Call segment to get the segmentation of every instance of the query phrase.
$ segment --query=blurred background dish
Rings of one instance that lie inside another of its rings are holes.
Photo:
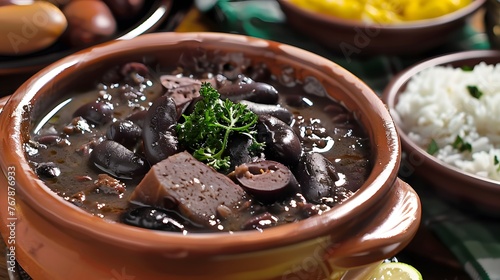
[[[487,35],[492,49],[500,49],[500,0],[487,0],[485,7],[485,17],[484,21],[485,25],[485,31]]]
[[[438,159],[434,156],[436,151],[430,151],[431,147],[417,144],[409,135],[409,127],[404,127],[400,112],[396,109],[402,93],[406,90],[409,83],[415,76],[432,67],[441,66],[450,66],[460,71],[469,71],[473,67],[483,62],[488,65],[500,63],[500,51],[494,50],[474,50],[439,56],[426,60],[410,67],[394,77],[384,90],[382,98],[389,108],[397,126],[401,140],[404,153],[403,162],[406,166],[406,170],[410,170],[429,183],[445,199],[454,203],[469,212],[476,210],[481,213],[491,215],[498,215],[500,208],[500,181],[463,171],[463,169]],[[477,142],[468,143],[464,135],[463,143],[453,143],[453,149],[460,150],[460,145],[464,145],[463,153],[477,153],[474,149]],[[488,81],[482,71],[481,78],[485,80],[485,85],[493,88],[494,84]],[[432,104],[428,104],[425,110],[429,111]],[[459,93],[447,90],[449,95]],[[439,77],[452,82],[452,78]],[[486,112],[485,113],[493,116],[496,112]],[[476,106],[471,101],[467,106]],[[497,164],[492,157],[491,164]],[[428,88],[430,88],[433,82],[429,81]],[[448,121],[444,120],[444,130]],[[483,165],[487,164],[486,159],[482,161]],[[431,94],[427,94],[425,98],[429,99]],[[416,133],[415,126],[411,132]],[[461,112],[457,110],[456,117]],[[461,131],[465,126],[459,126]],[[459,134],[458,128],[454,133]],[[410,110],[415,110],[416,105],[411,106],[415,106]],[[439,148],[444,149],[442,143]],[[480,90],[487,91],[486,87]],[[495,126],[492,122],[488,125]],[[468,69],[462,70],[462,66]],[[438,86],[444,87],[438,82]]]
[[[101,4],[106,3],[110,8],[104,10],[104,14],[112,12],[114,17],[113,28],[107,36],[102,35],[89,38],[89,33],[81,30],[92,28],[89,26],[82,27],[75,24],[71,24],[72,21],[79,21],[84,17],[91,17],[89,8],[86,13],[74,12],[82,9],[81,3],[87,4],[95,1],[74,1],[64,5],[57,6],[66,15],[67,19],[68,27],[65,31],[54,43],[47,47],[34,52],[21,55],[0,55],[0,77],[10,83],[3,83],[0,92],[0,96],[4,96],[10,94],[24,81],[39,70],[51,63],[70,54],[89,46],[110,40],[121,39],[130,39],[142,34],[151,32],[156,30],[163,24],[170,13],[173,2],[172,0],[140,1],[135,2],[142,3],[134,12],[131,6],[126,12],[130,13],[129,15],[118,9],[111,9],[112,5],[120,7],[129,1],[110,1],[97,2]],[[81,36],[71,39],[68,33],[75,29],[81,29],[72,33],[80,33]],[[95,9],[95,13],[99,13],[103,10],[101,5]],[[69,19],[71,14],[77,14],[74,20]],[[38,11],[39,15],[33,15],[34,21],[37,16],[43,18]],[[55,3],[64,3],[68,1],[52,1]],[[37,25],[31,26],[38,31]],[[82,42],[81,46],[76,42]],[[24,28],[19,31],[26,31]],[[101,31],[97,31],[93,33],[98,33]],[[76,2],[80,3],[75,6]]]
[[[307,9],[291,0],[277,0],[285,14],[289,25],[296,30],[323,45],[345,55],[372,55],[377,54],[400,55],[413,55],[427,51],[443,44],[465,25],[467,18],[483,6],[486,0],[474,0],[469,4],[459,9],[434,18],[405,21],[394,23],[385,23],[388,19],[383,17],[369,21],[354,19],[350,19]],[[353,7],[348,12],[353,13]],[[352,2],[345,2],[352,6]]]

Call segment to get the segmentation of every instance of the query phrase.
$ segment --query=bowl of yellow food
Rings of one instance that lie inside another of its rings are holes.
[[[378,54],[392,54],[397,55],[414,54],[427,51],[444,43],[465,25],[467,18],[477,11],[484,4],[486,0],[434,1],[393,1],[331,1],[317,0],[313,1],[293,0],[277,0],[286,16],[288,24],[297,30],[329,48],[348,56]]]

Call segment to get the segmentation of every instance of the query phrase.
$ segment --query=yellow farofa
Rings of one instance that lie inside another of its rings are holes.
[[[430,0],[289,0],[292,2],[304,8],[317,12],[345,19],[360,20],[367,22],[373,22],[385,24],[389,24],[428,19],[434,18],[448,14],[464,7],[471,3],[473,0],[444,0],[440,1]]]

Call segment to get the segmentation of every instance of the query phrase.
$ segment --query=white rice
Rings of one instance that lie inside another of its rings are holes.
[[[459,68],[441,66],[429,68],[417,74],[410,80],[406,89],[401,95],[393,113],[397,113],[402,122],[401,126],[413,141],[426,151],[433,138],[440,149],[433,155],[447,163],[470,173],[500,181],[500,165],[495,163],[495,157],[500,161],[500,64],[494,65],[480,63],[471,71],[465,71]],[[452,147],[457,135],[472,146],[472,151],[461,152]],[[466,86],[476,86],[483,94],[479,99],[472,96]]]

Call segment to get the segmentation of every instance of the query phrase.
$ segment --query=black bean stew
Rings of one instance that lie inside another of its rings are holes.
[[[67,201],[101,218],[146,228],[187,233],[219,231],[262,230],[269,227],[298,221],[314,215],[320,215],[351,196],[364,182],[371,170],[370,141],[352,113],[330,98],[314,94],[314,89],[306,88],[303,81],[287,80],[270,74],[265,65],[252,65],[239,54],[215,55],[198,57],[187,63],[181,63],[174,69],[161,69],[155,65],[147,65],[141,62],[129,62],[109,70],[96,84],[94,89],[83,92],[75,91],[68,99],[64,100],[41,121],[31,133],[31,140],[25,144],[25,151],[35,172],[55,192]],[[231,124],[245,126],[249,130],[223,132],[219,138],[210,134],[227,126],[210,126],[203,131],[199,125],[188,124],[198,113],[197,121],[210,122],[213,116],[222,116],[225,109],[204,109],[201,104],[207,105],[209,98],[202,94],[206,89],[221,95],[210,105],[240,110],[246,114],[246,123],[234,120]],[[208,145],[225,146],[221,153]],[[186,137],[196,138],[197,148]],[[211,162],[207,154],[220,156]],[[181,131],[190,125],[191,133]]]

